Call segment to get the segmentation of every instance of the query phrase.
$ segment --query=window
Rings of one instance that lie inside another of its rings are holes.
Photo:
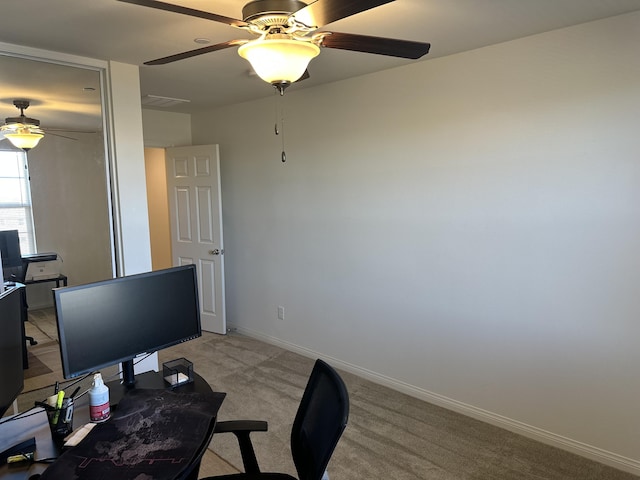
[[[19,230],[21,253],[26,254],[36,252],[35,236],[32,217],[31,198],[29,186],[26,154],[21,151],[0,151],[0,230]]]

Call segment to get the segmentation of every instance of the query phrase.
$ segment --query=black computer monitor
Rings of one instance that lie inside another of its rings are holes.
[[[123,362],[123,384],[134,385],[133,359],[140,354],[153,352],[201,336],[200,310],[195,264],[166,269],[77,286],[53,289],[63,373],[65,378],[76,377]]]
[[[23,345],[24,339],[22,333],[22,302],[20,289],[15,287],[5,290],[0,286],[0,313],[2,334],[0,336],[0,384],[0,417],[4,414],[24,388],[23,353]]]
[[[0,232],[0,255],[2,259],[3,280],[10,281],[21,281],[22,274],[21,276],[23,266],[22,261],[18,230],[4,230]]]

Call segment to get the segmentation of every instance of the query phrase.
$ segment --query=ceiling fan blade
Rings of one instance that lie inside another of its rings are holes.
[[[236,19],[199,10],[154,0],[118,0],[118,1],[152,8],[191,16],[205,19],[227,24],[235,27],[244,28],[248,27],[247,23],[241,20]]]
[[[313,2],[292,14],[293,18],[307,26],[318,28],[333,22],[396,0],[317,0]]]
[[[307,79],[310,78],[310,74],[307,68],[303,74],[296,82],[299,82]]]
[[[185,52],[168,56],[145,62],[143,63],[146,65],[161,65],[189,58],[203,54],[228,48],[234,46],[241,45],[248,42],[248,40],[230,40],[230,41],[208,46]]]
[[[83,130],[75,129],[61,128],[43,127],[42,130],[47,134],[54,134],[60,132],[66,133],[85,134],[94,134],[99,133],[95,130]]]
[[[49,131],[50,132],[44,132],[47,133],[49,135],[58,137],[66,139],[71,140],[77,141],[79,139],[63,135],[57,133],[53,133]]]
[[[430,48],[430,43],[419,42],[351,34],[332,32],[321,32],[323,36],[320,45],[324,47],[355,51],[411,59],[417,59],[427,54]]]

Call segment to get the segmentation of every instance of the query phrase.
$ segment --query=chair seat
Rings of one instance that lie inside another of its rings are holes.
[[[262,472],[260,473],[248,474],[244,473],[232,474],[220,476],[211,477],[211,480],[278,480],[297,480],[296,478],[287,474],[279,473],[268,473]]]

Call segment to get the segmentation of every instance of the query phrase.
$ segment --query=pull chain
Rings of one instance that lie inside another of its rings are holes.
[[[277,96],[275,96],[274,99],[274,132],[276,136],[279,135],[278,118],[278,103]],[[277,95],[277,90],[275,90],[275,94]]]
[[[281,160],[284,164],[286,161],[285,143],[284,132],[284,115],[283,92],[278,93],[278,91],[276,88],[275,118],[274,131],[275,135],[281,135]],[[280,119],[280,127],[279,129],[278,122]],[[280,110],[280,118],[277,116]]]
[[[281,160],[284,164],[286,162],[285,143],[285,138],[284,117],[284,107],[283,100],[281,100],[281,107],[282,105],[281,114],[281,131],[282,129],[281,144],[282,149],[281,156]]]

